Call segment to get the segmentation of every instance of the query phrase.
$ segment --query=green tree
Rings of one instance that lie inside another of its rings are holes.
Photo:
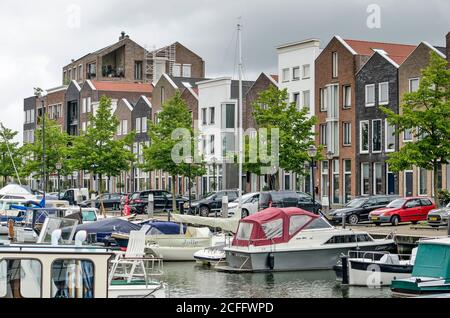
[[[147,171],[161,170],[172,176],[173,183],[172,190],[172,202],[173,210],[177,211],[176,202],[176,190],[175,181],[177,180],[176,176],[183,176],[192,178],[203,175],[205,171],[203,162],[190,164],[187,164],[184,159],[188,157],[199,158],[197,151],[197,143],[194,134],[192,117],[187,106],[178,91],[174,97],[166,102],[162,107],[162,111],[158,113],[157,123],[149,122],[149,129],[148,133],[151,141],[150,146],[144,149],[144,163],[142,167]],[[173,155],[174,151],[183,142],[187,152],[176,154],[180,156],[181,162],[174,161]],[[181,133],[177,135],[177,131]]]
[[[260,93],[257,99],[253,104],[253,114],[258,128],[267,128],[267,135],[257,134],[258,156],[256,162],[249,162],[251,155],[250,137],[246,138],[245,145],[245,169],[249,172],[262,175],[261,168],[267,166],[267,159],[265,153],[272,154],[272,146],[271,142],[274,129],[279,129],[279,167],[287,171],[293,172],[299,175],[306,175],[305,165],[310,159],[307,152],[310,146],[314,144],[314,135],[313,128],[316,123],[316,117],[308,118],[308,110],[305,108],[299,111],[295,102],[289,103],[288,93],[287,90],[278,90],[276,87],[272,86],[267,90]],[[270,189],[278,189],[278,168],[276,174],[268,176]],[[267,147],[267,152],[260,148],[261,140],[263,145]]]
[[[49,180],[49,175],[57,173],[56,167],[58,162],[62,162],[62,175],[68,175],[73,171],[70,165],[67,165],[69,137],[66,132],[62,132],[59,124],[54,120],[49,119],[47,115],[45,115],[45,144],[46,148],[45,157],[46,158],[45,165],[45,180]],[[43,159],[42,128],[41,122],[42,124],[43,117],[38,118],[38,127],[35,132],[34,143],[26,144],[23,147],[24,156],[31,160],[25,160],[24,167],[24,173],[29,176],[31,176],[36,179],[40,179],[43,183],[42,166]],[[47,192],[48,186],[46,183],[44,187]]]
[[[90,114],[90,124],[86,132],[74,138],[70,153],[73,166],[76,170],[87,171],[92,175],[99,175],[99,186],[97,190],[100,196],[103,190],[101,185],[103,176],[114,177],[118,176],[122,171],[126,171],[130,169],[130,163],[136,160],[132,150],[132,144],[135,138],[135,134],[131,133],[121,139],[114,139],[119,125],[119,120],[113,115],[112,110],[111,99],[104,96],[102,96],[97,110],[95,116]],[[105,213],[102,201],[102,212]]]
[[[440,165],[448,164],[450,156],[450,71],[447,67],[448,62],[433,51],[430,56],[430,65],[422,71],[422,76],[418,91],[405,94],[400,115],[384,107],[381,108],[388,118],[389,124],[395,126],[397,135],[407,130],[412,132],[416,139],[412,142],[405,143],[404,147],[398,152],[390,154],[388,162],[391,170],[397,172],[409,169],[415,166],[434,171],[433,187],[436,205],[439,205],[438,194],[438,170]]]
[[[8,178],[13,177],[17,177],[16,172],[14,167],[15,165],[19,173],[21,169],[22,159],[22,152],[18,142],[14,142],[14,138],[17,136],[18,132],[4,127],[3,124],[0,124],[0,175],[2,178],[2,184],[4,185],[8,182]]]

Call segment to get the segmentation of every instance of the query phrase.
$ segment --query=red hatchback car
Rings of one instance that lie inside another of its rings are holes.
[[[408,198],[401,198],[393,201],[384,208],[382,208],[372,211],[369,215],[369,220],[377,225],[384,223],[390,223],[396,227],[401,222],[412,222],[414,225],[420,221],[426,221],[429,210],[435,209],[435,205],[431,199],[426,197],[410,197]]]

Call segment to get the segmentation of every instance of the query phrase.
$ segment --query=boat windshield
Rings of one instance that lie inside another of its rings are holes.
[[[387,204],[387,208],[398,208],[402,207],[405,204],[406,200],[404,199],[397,199],[393,201],[388,205]]]
[[[347,207],[358,208],[362,206],[366,201],[368,199],[362,198],[358,198],[360,199],[356,199],[352,200],[345,205]]]
[[[92,222],[97,221],[97,216],[95,211],[94,210],[90,210],[88,211],[82,211],[82,218],[83,222]]]
[[[239,228],[236,237],[239,240],[250,240],[253,229],[253,224],[251,223],[240,222]]]

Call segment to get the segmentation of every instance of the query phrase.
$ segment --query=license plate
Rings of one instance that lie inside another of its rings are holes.
[[[381,218],[377,217],[372,217],[371,219],[375,221],[379,220]]]
[[[438,221],[438,218],[436,217],[430,217],[430,221]]]

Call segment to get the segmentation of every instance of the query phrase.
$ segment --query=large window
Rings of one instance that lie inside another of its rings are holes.
[[[428,184],[427,186],[428,178],[428,172],[426,169],[422,168],[420,168],[419,171],[419,183],[419,195],[427,195],[428,193]]]
[[[370,193],[370,167],[369,163],[362,163],[361,166],[361,195],[369,195]]]
[[[282,70],[282,81],[285,82],[289,81],[289,75],[290,71],[289,68],[286,68]]]
[[[350,146],[351,144],[351,123],[349,122],[344,122],[343,125],[343,145],[346,146]]]
[[[303,108],[311,109],[310,108],[311,104],[310,99],[310,92],[308,89],[307,91],[303,91]]]
[[[344,160],[344,199],[345,203],[349,202],[351,199],[351,160]]]
[[[223,119],[222,128],[227,129],[234,129],[235,127],[235,104],[227,104],[223,105],[223,112],[222,117]]]
[[[372,123],[372,152],[377,153],[377,152],[381,152],[382,148],[382,121],[380,120],[373,120]]]
[[[339,165],[340,161],[337,159],[335,160],[333,160],[333,203],[338,204],[340,203],[340,196],[339,177],[340,177],[339,173],[340,169]]]
[[[385,83],[379,83],[379,105],[385,105],[389,104],[389,83],[387,82],[383,82]]]
[[[266,238],[270,240],[271,239],[281,238],[283,235],[283,221],[282,219],[278,219],[267,223],[262,224],[262,228],[265,234]]]
[[[301,78],[306,79],[310,78],[310,65],[308,64],[304,65],[303,66],[303,77]]]
[[[135,61],[135,71],[134,69],[135,75],[135,80],[142,80],[143,76],[143,62],[141,61]]]
[[[328,94],[328,90],[326,88],[322,88],[321,90],[320,88],[320,110],[323,111],[327,111],[328,101],[327,102]]]
[[[346,108],[351,108],[351,87],[350,85],[347,85],[343,86],[343,108],[348,109]]]
[[[376,106],[375,105],[375,84],[365,85],[365,103],[366,107]]]
[[[420,82],[419,78],[411,78],[413,79],[409,79],[409,92],[416,92],[419,88],[419,82]]]
[[[215,124],[215,107],[210,107],[210,124],[213,125]]]
[[[369,151],[369,121],[361,121],[360,124],[360,153],[368,153]]]
[[[0,261],[0,298],[41,298],[42,271],[42,265],[38,260],[10,259]]]
[[[292,94],[292,102],[295,103],[297,110],[300,110],[300,93],[296,92]]]
[[[338,76],[338,54],[337,52],[333,52],[332,55],[332,76],[333,78],[337,78]]]
[[[390,152],[395,151],[395,145],[396,143],[395,138],[396,140],[395,131],[395,127],[389,124],[386,118],[385,123],[385,150],[386,152]]]
[[[213,155],[215,154],[215,135],[211,135],[210,138],[210,154]]]
[[[374,194],[376,195],[383,194],[382,179],[382,163],[374,163],[374,187]]]
[[[57,260],[52,265],[52,298],[94,298],[94,265],[91,261],[69,260]]]
[[[412,129],[405,129],[404,132],[404,142],[408,142],[413,140],[413,133]]]
[[[141,133],[141,118],[136,118],[136,126],[135,130],[136,128],[136,133]]]
[[[328,175],[329,171],[329,162],[327,161],[322,161],[322,168],[321,172],[322,178],[321,187],[322,185],[321,193],[323,198],[328,198],[329,188],[329,179]]]
[[[174,63],[172,71],[172,75],[175,77],[181,77],[181,64],[177,63]]]
[[[207,108],[202,108],[202,125],[205,125],[203,126],[207,125]]]

